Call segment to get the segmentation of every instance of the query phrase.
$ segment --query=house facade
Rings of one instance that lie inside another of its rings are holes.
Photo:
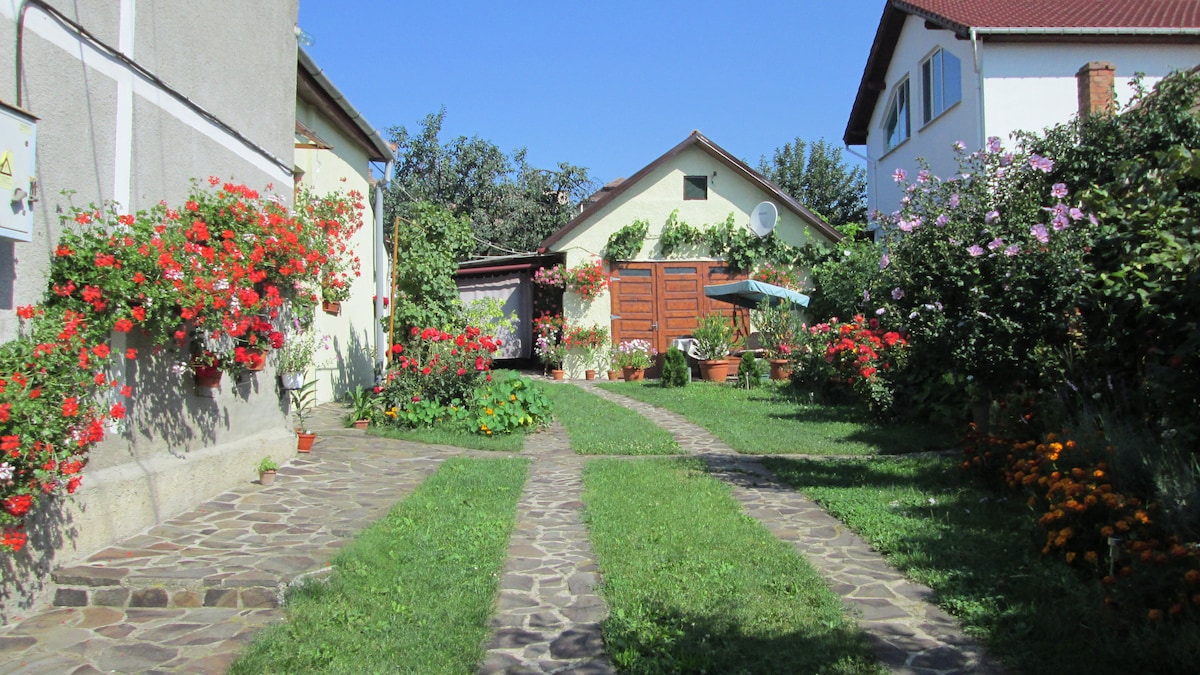
[[[897,168],[913,173],[923,157],[935,175],[947,176],[956,170],[954,144],[961,141],[968,152],[981,148],[993,135],[1009,145],[1014,131],[1036,132],[1071,119],[1084,106],[1085,113],[1093,106],[1117,108],[1131,101],[1136,89],[1129,82],[1141,72],[1148,87],[1175,70],[1200,64],[1200,5],[1186,0],[1163,0],[1142,3],[1123,0],[1068,0],[1052,3],[1033,3],[1020,0],[887,0],[843,138],[847,146],[866,146],[869,210],[890,213],[898,208],[901,194],[891,176]]]
[[[841,238],[835,229],[755,171],[697,131],[676,146],[627,179],[609,188],[559,231],[544,240],[538,252],[564,255],[566,268],[601,259],[610,235],[638,219],[648,222],[648,232],[637,254],[604,269],[611,274],[610,288],[589,300],[567,290],[563,298],[563,316],[568,325],[586,327],[595,324],[609,327],[614,342],[633,339],[648,339],[661,354],[674,340],[690,334],[699,316],[713,310],[734,315],[748,327],[748,311],[704,296],[703,286],[746,278],[748,273],[731,270],[724,261],[711,257],[705,246],[684,247],[664,256],[660,240],[669,218],[705,230],[731,219],[736,228],[748,228],[753,210],[765,200],[775,205],[779,219],[772,235],[793,246],[826,245]],[[566,367],[569,377],[582,377],[585,365],[569,357]]]

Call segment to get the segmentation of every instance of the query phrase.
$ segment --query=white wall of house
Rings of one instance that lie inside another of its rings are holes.
[[[952,144],[961,140],[969,153],[982,147],[990,135],[1002,138],[1008,146],[1013,131],[1039,131],[1071,119],[1078,111],[1076,72],[1090,61],[1108,61],[1116,67],[1116,93],[1119,106],[1127,104],[1134,94],[1129,82],[1138,71],[1146,75],[1144,82],[1149,87],[1175,69],[1191,68],[1200,62],[1200,47],[1192,45],[1150,44],[993,42],[983,39],[977,43],[979,73],[975,71],[976,55],[969,40],[958,40],[951,31],[925,29],[923,19],[908,15],[886,76],[887,86],[873,112],[867,142],[869,210],[890,213],[898,208],[901,193],[891,177],[896,168],[904,168],[912,176],[918,168],[918,158],[924,158],[935,175],[947,176],[957,169]],[[961,62],[962,101],[925,125],[921,123],[921,63],[939,47],[956,55]],[[884,127],[890,101],[899,83],[908,77],[911,97],[911,134],[909,139],[888,151]]]
[[[748,227],[751,211],[762,201],[773,200],[781,214],[775,234],[789,244],[801,246],[810,241],[826,241],[792,211],[786,209],[762,189],[701,148],[693,146],[683,151],[611,201],[597,208],[588,220],[552,246],[550,252],[565,252],[567,268],[601,257],[610,234],[638,219],[648,220],[649,228],[645,242],[636,259],[640,261],[664,260],[658,241],[672,211],[679,209],[678,219],[698,228],[721,224],[732,212],[737,226]],[[564,317],[570,326],[599,324],[611,328],[611,297],[607,291],[586,304],[577,294],[564,292]],[[708,200],[684,200],[684,176],[708,176]],[[670,260],[713,260],[703,247],[699,250],[673,252]],[[585,367],[570,358],[565,368],[569,377],[582,377]]]
[[[373,201],[370,186],[367,179],[369,158],[364,150],[350,139],[346,132],[313,107],[301,101],[296,102],[297,119],[333,147],[329,149],[298,148],[295,153],[296,166],[304,172],[300,181],[319,195],[340,191],[346,193],[357,191],[364,201],[363,224],[350,242],[361,262],[361,276],[353,279],[349,299],[341,303],[341,312],[335,315],[317,309],[314,331],[327,340],[328,348],[317,348],[314,372],[309,375],[318,381],[317,396],[319,401],[334,401],[357,385],[368,386],[373,383],[373,366],[375,345],[374,312],[375,247]]]

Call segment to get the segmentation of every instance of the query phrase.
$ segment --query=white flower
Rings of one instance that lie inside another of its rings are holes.
[[[14,474],[14,467],[7,462],[0,463],[0,481],[6,481],[11,480]]]

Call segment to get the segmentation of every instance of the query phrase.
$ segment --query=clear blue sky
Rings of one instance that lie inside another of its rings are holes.
[[[823,137],[839,146],[885,0],[673,1],[550,2],[334,0],[300,0],[299,25],[317,40],[307,51],[350,101],[385,137],[393,124],[415,129],[426,114],[447,108],[442,140],[461,135],[483,137],[508,152],[525,146],[532,165],[549,169],[561,161],[587,167],[598,183],[634,173],[697,129],[736,156],[757,165],[759,158],[797,137],[810,141]]]

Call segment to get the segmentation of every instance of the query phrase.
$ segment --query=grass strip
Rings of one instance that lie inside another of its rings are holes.
[[[1022,672],[1089,675],[1113,673],[1195,673],[1200,659],[1200,627],[1183,622],[1119,630],[1108,618],[1100,588],[1065,565],[1040,555],[1044,537],[1022,500],[999,498],[958,473],[954,460],[946,458],[878,458],[873,460],[823,461],[772,458],[764,461],[779,477],[814,500],[863,537],[909,577],[936,590],[940,604],[985,642],[990,652]]]
[[[677,454],[682,452],[677,442],[671,434],[636,412],[590,393],[574,385],[548,385],[544,388],[554,407],[554,413],[565,427],[575,452],[584,455],[648,455]]]
[[[923,426],[882,424],[855,408],[808,403],[790,394],[786,386],[769,384],[750,390],[704,382],[694,382],[681,388],[663,388],[655,383],[602,383],[603,388],[679,413],[693,423],[703,427],[741,454],[869,455],[882,454],[899,454],[948,448],[954,443],[951,436]]]
[[[633,462],[607,459],[589,461],[584,472],[586,520],[604,581],[601,591],[611,611],[602,627],[608,652],[620,670],[627,673],[881,673],[863,635],[810,564],[743,513],[727,487],[707,474],[700,460],[660,458]]]
[[[437,428],[403,429],[396,427],[370,427],[369,432],[377,436],[418,443],[491,451],[510,452],[519,452],[523,449],[526,435],[521,433],[484,435],[461,430]]]
[[[480,662],[518,500],[527,473],[527,459],[451,458],[384,518],[364,530],[338,554],[334,562],[335,572],[326,583],[315,579],[299,586],[286,597],[286,622],[267,629],[245,650],[229,672],[235,674],[286,673],[473,673]]]

